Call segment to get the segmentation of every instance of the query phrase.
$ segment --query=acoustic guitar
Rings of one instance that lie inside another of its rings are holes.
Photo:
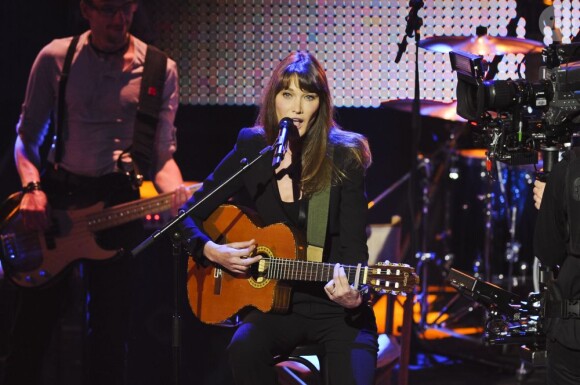
[[[81,260],[107,260],[118,254],[118,250],[107,250],[100,247],[95,238],[95,233],[143,218],[149,213],[159,213],[171,208],[174,192],[163,193],[151,198],[137,200],[105,208],[104,203],[100,202],[86,208],[69,210],[51,210],[52,225],[48,231],[43,232],[27,230],[18,211],[22,193],[18,192],[11,195],[0,208],[0,216],[5,219],[0,222],[0,257],[4,269],[10,280],[20,287],[31,288],[40,287],[48,284],[62,273],[75,262]],[[197,190],[202,185],[198,183],[186,188],[191,191]]]
[[[333,276],[334,264],[328,263],[305,261],[305,248],[299,233],[282,223],[259,227],[257,218],[233,205],[222,205],[202,224],[205,231],[216,243],[226,243],[255,239],[258,245],[254,253],[264,256],[261,260],[253,265],[250,273],[246,276],[233,275],[218,265],[205,266],[188,258],[187,287],[190,306],[194,314],[204,323],[213,324],[221,323],[245,308],[253,307],[264,312],[283,313],[287,311],[290,301],[291,289],[290,282],[295,281],[328,282]],[[413,268],[404,264],[384,262],[371,266],[353,266],[343,265],[349,282],[358,288],[368,286],[380,292],[407,293],[413,291],[420,281]]]

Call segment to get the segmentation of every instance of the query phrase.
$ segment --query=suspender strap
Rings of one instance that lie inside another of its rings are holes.
[[[141,174],[149,172],[152,162],[156,129],[159,119],[159,113],[161,109],[167,64],[167,55],[155,47],[148,45],[146,55],[143,75],[141,84],[139,102],[136,115],[131,153],[137,173]]]
[[[322,262],[323,256],[323,250],[326,238],[326,231],[328,222],[328,218],[330,194],[330,187],[331,183],[329,174],[329,179],[326,184],[326,188],[316,193],[310,198],[308,206],[307,231],[307,260],[314,262]],[[332,161],[333,150],[330,151],[330,158]]]
[[[58,165],[62,158],[63,148],[62,141],[63,143],[63,130],[65,115],[66,114],[65,101],[66,87],[72,62],[80,36],[78,35],[73,37],[67,51],[64,62],[59,83],[58,102],[57,101],[56,130],[55,153],[54,164]]]

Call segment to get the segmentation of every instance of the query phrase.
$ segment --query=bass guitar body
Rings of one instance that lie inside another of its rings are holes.
[[[117,250],[105,250],[98,245],[94,233],[89,229],[86,218],[92,214],[102,212],[104,204],[100,203],[83,209],[73,210],[55,210],[51,211],[52,227],[45,232],[31,231],[26,228],[19,212],[15,210],[2,224],[1,230],[2,256],[4,267],[12,281],[19,286],[29,288],[44,286],[57,277],[76,261],[84,259],[99,260],[109,259],[117,254]]]
[[[106,260],[119,254],[119,250],[110,250],[110,246],[104,247],[98,243],[98,233],[136,220],[140,220],[148,213],[160,213],[170,208],[175,192],[168,192],[150,198],[136,200],[108,207],[101,201],[83,208],[67,209],[54,209],[50,211],[50,228],[46,231],[32,231],[26,228],[19,210],[22,193],[16,193],[0,206],[0,258],[9,277],[16,285],[27,288],[33,288],[47,285],[77,261],[84,260]],[[105,175],[99,180],[105,187],[115,182]],[[191,191],[197,190],[202,184],[194,184],[186,188]]]

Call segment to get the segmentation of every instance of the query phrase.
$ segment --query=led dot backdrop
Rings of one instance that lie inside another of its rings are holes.
[[[580,27],[580,0],[574,0],[572,1],[554,1],[554,9],[555,23],[556,27],[560,29],[562,39],[562,43],[571,43],[571,37],[576,35]],[[553,35],[548,28],[544,33],[544,44],[551,44]]]
[[[276,63],[290,52],[298,49],[313,52],[326,69],[333,91],[335,105],[341,107],[375,107],[388,100],[412,98],[414,93],[414,67],[416,58],[414,38],[408,38],[408,46],[400,62],[394,63],[399,45],[405,32],[409,1],[345,0],[274,1],[212,0],[157,0],[153,18],[159,37],[156,43],[176,60],[180,69],[181,102],[185,104],[252,105],[259,103],[260,93]],[[423,19],[422,38],[433,36],[473,36],[477,26],[486,26],[490,36],[506,36],[508,22],[516,16],[516,1],[478,1],[441,0],[427,1],[418,14]],[[456,78],[450,67],[448,54],[431,52],[420,48],[418,58],[419,62],[421,98],[427,100],[450,101],[454,99]],[[555,19],[568,41],[579,30],[579,0],[554,2]],[[516,78],[518,66],[524,55],[505,55],[499,66],[498,79]],[[524,38],[526,30],[526,19],[520,19],[516,29],[517,37]]]

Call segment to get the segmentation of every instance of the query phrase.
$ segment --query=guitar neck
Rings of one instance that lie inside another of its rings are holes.
[[[91,215],[87,218],[89,228],[93,231],[100,231],[121,225],[143,217],[149,213],[159,213],[171,208],[173,199],[175,192],[167,192],[151,198],[137,200],[107,208],[98,213]],[[196,191],[200,186],[200,184],[195,184],[185,188],[189,191]]]
[[[266,276],[268,278],[279,280],[301,281],[320,282],[329,282],[333,277],[335,263],[325,263],[306,261],[274,258],[267,260],[268,266]],[[358,269],[359,276],[358,285],[366,284],[365,279],[366,266],[355,266],[341,265],[344,269],[348,280],[351,284],[355,283]]]

